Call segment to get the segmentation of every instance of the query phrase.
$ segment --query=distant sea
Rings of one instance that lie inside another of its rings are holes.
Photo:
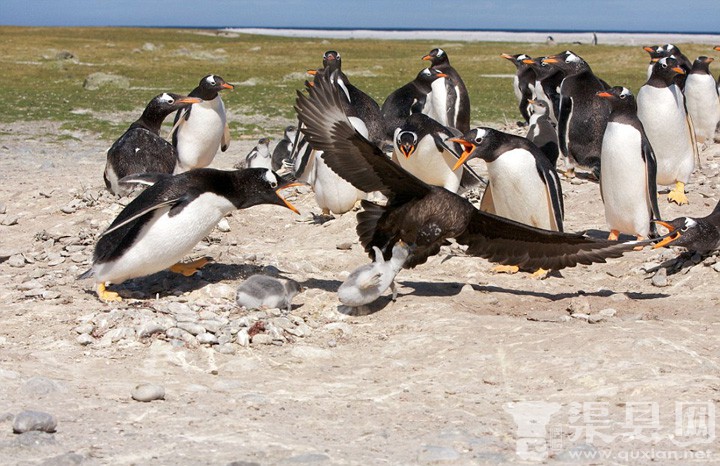
[[[720,34],[700,33],[656,32],[594,31],[546,31],[514,30],[510,31],[496,30],[436,30],[420,29],[416,30],[398,29],[310,29],[288,28],[221,28],[226,32],[290,37],[310,37],[332,39],[371,39],[477,41],[545,43],[551,38],[556,42],[589,44],[596,40],[598,44],[627,45],[634,45],[638,46],[669,43],[689,43],[706,44],[711,46],[720,45]]]

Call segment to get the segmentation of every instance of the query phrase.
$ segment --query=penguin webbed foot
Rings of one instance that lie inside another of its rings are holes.
[[[169,270],[172,272],[181,274],[187,277],[194,275],[197,272],[203,267],[209,263],[213,261],[211,257],[204,257],[188,263],[178,263],[170,267]]]
[[[497,265],[491,270],[495,273],[501,273],[514,274],[518,273],[520,269],[518,266],[514,265]]]
[[[667,196],[668,202],[674,202],[679,205],[689,204],[689,201],[685,193],[684,188],[684,183],[676,182],[676,187],[669,191]]]
[[[110,302],[118,302],[122,301],[122,299],[117,292],[113,292],[106,289],[106,285],[104,282],[97,285],[97,292],[98,298],[102,301],[109,303]]]

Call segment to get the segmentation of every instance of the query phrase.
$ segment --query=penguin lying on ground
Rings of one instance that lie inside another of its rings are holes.
[[[392,292],[392,300],[396,301],[397,293],[394,282],[395,277],[402,268],[410,253],[410,247],[402,241],[399,241],[393,246],[391,260],[385,261],[381,250],[377,247],[372,247],[376,257],[373,263],[364,265],[353,271],[338,289],[338,299],[345,305],[352,307],[361,306],[371,303],[380,297],[389,287]]]
[[[610,233],[608,240],[617,240],[620,233],[635,235],[640,240],[657,234],[655,226],[650,223],[652,219],[661,220],[657,199],[657,185],[656,180],[657,164],[653,150],[637,115],[637,105],[631,92],[623,87],[615,87],[605,91],[598,92],[597,96],[610,102],[611,112],[602,142],[600,188],[605,211],[605,216]]]
[[[227,124],[225,108],[219,92],[224,89],[234,89],[234,86],[225,82],[222,77],[215,75],[207,75],[200,80],[199,84],[188,96],[197,97],[203,100],[202,104],[183,110],[178,111],[175,117],[172,135],[172,143],[177,148],[178,160],[174,173],[180,173],[195,168],[207,167],[212,161],[219,147],[224,153],[229,146],[230,140],[229,128]]]
[[[236,301],[238,305],[250,309],[270,308],[273,309],[282,309],[288,312],[292,311],[292,299],[303,290],[299,283],[290,279],[280,279],[264,275],[258,274],[249,277],[238,287],[236,295]]]
[[[105,290],[108,283],[118,284],[128,279],[148,275],[171,267],[172,271],[190,276],[208,262],[202,259],[190,264],[177,264],[229,212],[262,204],[275,204],[299,212],[281,196],[279,191],[293,185],[271,171],[263,169],[250,169],[235,171],[224,171],[206,168],[193,170],[179,175],[164,175],[148,174],[129,177],[125,182],[150,184],[143,192],[124,208],[110,226],[99,238],[94,251],[92,267],[78,278],[96,278],[98,296],[105,301],[120,301],[119,294]]]
[[[132,124],[121,137],[116,140],[107,152],[107,160],[104,175],[105,184],[108,190],[117,196],[128,191],[127,187],[123,188],[119,185],[119,180],[129,175],[141,173],[173,173],[177,160],[177,152],[174,146],[160,136],[161,125],[166,117],[171,113],[203,101],[199,98],[182,96],[170,93],[163,93],[153,98],[147,105],[140,118]]]
[[[657,223],[665,227],[669,230],[669,234],[652,248],[657,248],[665,246],[679,246],[701,254],[707,254],[716,250],[720,249],[720,201],[714,209],[708,216],[700,218],[684,217],[680,217],[669,222],[657,221]]]

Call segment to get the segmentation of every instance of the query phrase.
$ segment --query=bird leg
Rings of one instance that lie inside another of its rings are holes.
[[[634,251],[638,251],[642,250],[644,246],[643,245],[639,245],[633,248]],[[636,238],[637,241],[643,241],[645,238],[642,236],[641,235],[637,235]]]
[[[397,298],[397,290],[394,281],[395,280],[391,281],[390,288],[392,292],[392,301],[395,302]]]
[[[575,178],[575,170],[573,166],[569,167],[562,173],[566,178],[570,179]]]
[[[608,241],[617,241],[619,237],[619,230],[611,230],[611,231],[608,237]]]
[[[117,292],[108,291],[106,288],[105,282],[102,282],[97,285],[97,294],[100,300],[105,302],[122,301],[122,299]]]
[[[689,202],[684,189],[684,182],[676,181],[674,189],[669,192],[667,196],[668,202],[674,202],[679,205],[688,204]]]
[[[172,272],[181,274],[188,277],[194,274],[208,263],[211,262],[211,258],[204,257],[188,263],[178,263],[170,267],[169,270]]]
[[[498,265],[493,268],[493,272],[496,273],[503,273],[514,274],[518,272],[519,271],[519,267],[514,265]]]

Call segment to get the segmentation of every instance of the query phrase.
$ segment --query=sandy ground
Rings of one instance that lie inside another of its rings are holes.
[[[102,173],[107,142],[91,134],[66,134],[54,123],[15,124],[1,138],[0,239],[0,457],[3,464],[513,464],[525,462],[614,464],[720,462],[714,428],[720,388],[718,286],[720,279],[715,256],[668,275],[666,286],[654,286],[649,270],[678,255],[678,251],[640,250],[608,263],[563,270],[561,276],[538,281],[525,274],[496,275],[488,262],[446,250],[419,268],[400,272],[398,301],[392,304],[386,295],[371,311],[349,315],[339,311],[335,291],[347,273],[368,260],[357,243],[353,213],[321,225],[298,221],[317,208],[306,189],[292,197],[305,216],[265,205],[232,214],[229,232],[214,231],[192,254],[213,256],[217,260],[198,276],[172,278],[165,272],[117,286],[126,301],[106,305],[96,300],[91,283],[74,278],[88,267],[95,239],[121,209],[119,202],[103,192]],[[213,346],[174,340],[159,332],[140,338],[131,329],[145,319],[159,319],[172,303],[240,319],[250,313],[233,306],[232,291],[247,275],[271,266],[308,287],[295,299],[290,318],[305,325],[306,332],[267,344],[226,344],[222,353]],[[663,216],[706,215],[720,196],[720,148],[716,144],[702,153],[704,166],[688,187],[690,206],[661,205]],[[597,184],[563,182],[567,231],[606,230]],[[24,410],[46,411],[57,418],[56,433],[13,434],[13,417]],[[134,386],[151,382],[165,387],[165,400],[141,403],[129,397]],[[212,166],[230,169],[255,143],[237,140]],[[80,344],[78,325],[95,322],[91,341]]]

